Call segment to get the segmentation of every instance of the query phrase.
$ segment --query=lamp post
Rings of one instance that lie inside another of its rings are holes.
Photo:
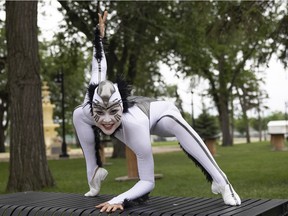
[[[192,97],[191,102],[192,111],[191,109],[192,124],[192,128],[194,128],[195,124],[194,113],[194,105],[193,96],[194,92],[191,90]]]
[[[64,74],[62,70],[58,74],[56,78],[56,83],[62,84],[61,85],[61,106],[62,124],[62,142],[61,149],[62,153],[58,156],[61,158],[66,158],[70,156],[67,153],[67,147],[65,135],[66,135],[65,128],[65,99],[64,82]]]

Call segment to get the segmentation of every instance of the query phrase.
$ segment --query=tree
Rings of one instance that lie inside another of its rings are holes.
[[[167,7],[171,3],[165,2],[123,2],[111,1],[104,4],[109,13],[109,22],[107,22],[106,31],[105,49],[108,63],[108,79],[113,81],[118,74],[122,74],[126,76],[129,81],[135,88],[135,94],[146,96],[160,96],[160,92],[155,87],[154,82],[158,81],[162,83],[158,64],[166,51],[170,49],[170,46],[163,46],[162,41],[160,44],[159,39],[164,37],[165,24],[168,19],[163,9]],[[90,43],[93,41],[93,33],[97,22],[97,5],[90,2],[80,1],[59,1],[62,7],[60,10],[66,12],[64,15],[70,35],[78,31],[84,33]]]
[[[236,95],[239,100],[240,105],[242,109],[242,116],[245,127],[246,142],[250,144],[250,128],[249,119],[247,113],[249,110],[254,109],[252,108],[257,109],[258,113],[262,112],[261,111],[260,108],[262,108],[260,102],[261,101],[262,102],[267,96],[266,92],[262,90],[260,90],[260,83],[263,83],[263,80],[261,78],[257,78],[256,74],[251,71],[245,70],[242,72],[242,76],[239,76],[235,85],[236,93]]]
[[[216,147],[217,139],[219,136],[219,126],[217,121],[217,117],[210,115],[207,111],[205,107],[204,107],[202,112],[195,121],[195,125],[194,128],[195,130],[203,140],[211,153],[214,156],[216,153]]]
[[[129,82],[135,86],[135,94],[146,96],[160,96],[161,91],[156,89],[154,84],[155,80],[161,82],[158,64],[160,58],[159,51],[154,47],[158,46],[155,42],[156,36],[160,34],[157,30],[160,25],[160,21],[156,22],[150,19],[160,16],[165,17],[161,12],[161,6],[163,6],[163,2],[151,2],[147,3],[139,2],[110,2],[105,5],[111,16],[106,27],[106,39],[104,43],[108,65],[108,79],[115,81],[116,75],[125,75]],[[93,34],[97,21],[97,5],[90,2],[76,1],[58,1],[62,6],[61,10],[66,10],[65,17],[70,35],[80,31],[85,34],[88,42],[93,42]],[[112,35],[110,32],[114,32]]]
[[[126,2],[110,1],[105,3],[110,15],[107,27],[108,43],[107,47],[108,73],[108,78],[113,80],[116,74],[125,74],[135,87],[135,94],[160,97],[160,92],[155,83],[161,82],[158,64],[160,60],[172,67],[177,65],[177,72],[190,76],[197,75],[206,79],[209,83],[208,96],[211,97],[219,114],[219,121],[223,138],[222,143],[225,147],[233,144],[231,129],[231,111],[232,91],[237,83],[237,77],[241,76],[248,61],[253,60],[263,63],[264,59],[276,50],[275,39],[279,39],[279,43],[285,43],[286,23],[278,19],[283,12],[278,10],[282,3],[273,1],[233,1],[223,2],[219,1],[193,2],[182,1],[160,2]],[[75,1],[59,1],[66,12],[65,17],[69,27],[68,32],[80,31],[84,33],[91,42],[93,37],[92,30],[97,22],[96,5],[89,2]]]
[[[244,68],[248,60],[253,60],[260,61],[265,53],[271,52],[271,36],[275,29],[277,21],[276,11],[279,5],[271,1],[259,2],[244,2],[240,1],[220,2],[212,1],[214,2],[197,2],[193,3],[194,10],[190,11],[187,2],[181,2],[179,5],[178,17],[175,22],[175,32],[184,32],[183,27],[190,37],[183,37],[177,43],[176,50],[178,56],[181,56],[181,61],[183,69],[189,75],[197,74],[208,80],[210,85],[208,91],[214,102],[219,114],[219,120],[223,137],[222,144],[228,146],[233,144],[232,135],[230,128],[230,111],[229,107],[231,99],[231,93],[237,82],[237,78],[241,76]],[[183,25],[176,25],[182,21]],[[199,15],[205,13],[205,17]],[[189,19],[189,13],[192,18]],[[198,17],[202,17],[201,21]]]
[[[7,188],[8,191],[19,191],[38,190],[44,187],[54,185],[54,181],[49,169],[47,162],[44,140],[41,92],[41,82],[39,72],[39,66],[37,16],[37,1],[27,1],[23,2],[15,1],[6,1],[6,27],[8,75],[9,96],[11,103],[11,128],[10,151],[10,173]]]
[[[206,109],[203,109],[202,113],[199,115],[197,119],[195,119],[195,126],[194,128],[195,130],[203,140],[204,141],[208,139],[215,139],[219,137],[219,131],[220,133],[219,126],[217,121],[217,117],[213,116],[208,113]]]

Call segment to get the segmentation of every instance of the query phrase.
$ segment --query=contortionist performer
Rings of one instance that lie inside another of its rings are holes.
[[[151,134],[162,136],[162,137],[175,136],[186,154],[202,169],[207,178],[212,184],[211,188],[213,193],[217,194],[221,194],[225,204],[233,206],[240,205],[241,201],[238,195],[234,190],[223,171],[219,167],[213,157],[200,137],[183,118],[179,111],[173,103],[165,101],[159,101],[142,97],[129,97],[129,89],[123,82],[113,83],[106,79],[106,71],[107,67],[106,60],[102,44],[102,39],[104,35],[104,25],[107,15],[107,11],[104,11],[103,19],[99,13],[99,23],[96,31],[92,64],[92,74],[87,93],[83,104],[75,109],[73,115],[73,121],[75,129],[85,156],[88,182],[90,190],[84,196],[95,196],[99,193],[102,179],[104,180],[108,172],[97,164],[97,159],[95,156],[95,138],[93,126],[101,130],[105,135],[112,135],[124,143],[136,154],[138,166],[139,180],[131,189],[97,206],[101,212],[113,212],[118,209],[123,210],[127,201],[131,201],[148,194],[153,190],[155,184],[154,175],[154,164],[150,139]]]

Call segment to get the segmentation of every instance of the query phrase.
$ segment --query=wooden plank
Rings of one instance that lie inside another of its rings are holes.
[[[12,205],[2,205],[2,207],[0,209],[0,216],[4,215],[5,211]]]
[[[51,209],[53,208],[50,207],[45,207],[41,209],[37,212],[37,216],[42,216],[46,214],[47,212],[52,211]]]
[[[22,211],[25,207],[26,206],[17,206],[19,207],[15,209],[11,216],[16,216],[20,215]]]
[[[288,215],[288,200],[251,199],[244,199],[241,206],[230,207],[224,204],[222,198],[201,198],[179,197],[151,197],[148,201],[141,205],[138,205],[127,208],[122,212],[119,210],[109,215],[111,216],[137,216],[172,216],[190,216],[194,215],[201,216],[207,215],[212,216],[218,215],[229,216],[227,215],[248,216],[258,215],[265,216],[269,216]],[[37,192],[25,192],[21,193],[0,195],[0,216],[28,216],[45,216],[81,216],[108,215],[107,213],[100,213],[99,209],[96,209],[95,206],[100,203],[105,202],[114,197],[111,195],[102,195],[95,197],[86,197],[82,195],[76,194]]]
[[[247,210],[240,212],[237,214],[234,215],[241,216],[246,216],[248,211],[249,211],[249,214],[257,214],[257,212],[261,211],[264,213],[261,215],[269,215],[273,216],[277,214],[274,213],[282,213],[281,209],[282,210],[285,210],[286,207],[286,215],[288,215],[287,210],[288,203],[283,203],[283,200],[273,199],[275,200],[266,200],[265,204],[264,202],[260,205],[254,206],[254,208],[252,209]],[[283,208],[280,207],[282,206]]]
[[[196,208],[205,203],[208,203],[212,201],[208,198],[191,198],[186,202],[173,202],[172,205],[173,206],[172,208],[168,208],[163,215],[168,216],[173,214],[174,215],[181,214],[180,212],[182,212],[182,214],[188,213],[190,212],[191,206],[195,207]],[[159,215],[159,213],[156,214]]]
[[[171,215],[181,210],[186,206],[188,205],[192,205],[193,202],[194,204],[198,202],[203,201],[203,199],[199,198],[190,198],[186,197],[188,198],[184,198],[179,202],[174,200],[169,206],[165,208],[165,213],[163,214],[163,212],[159,211],[155,211],[151,216],[163,215],[163,216]]]
[[[12,216],[13,211],[19,206],[16,205],[12,205],[7,208],[6,209],[4,213],[4,215],[10,216],[11,214]]]
[[[84,210],[85,211],[86,210],[81,208],[79,209],[78,209],[71,214],[71,216],[77,216],[82,214]],[[46,215],[45,214],[45,216],[46,216]]]
[[[170,203],[171,197],[151,197],[147,203],[133,207],[134,208],[127,208],[128,211],[124,211],[121,215],[122,216],[129,215],[133,214],[133,215],[137,214],[138,215],[145,215],[145,212],[152,209],[153,208],[155,208],[155,206],[164,205],[168,203]],[[154,205],[149,205],[151,203]]]
[[[25,216],[29,215],[30,211],[34,208],[36,207],[30,206],[25,206],[25,207],[21,212],[21,216]]]
[[[231,214],[235,215],[245,211],[245,212],[249,212],[249,213],[256,207],[260,205],[261,206],[266,203],[267,203],[267,200],[265,199],[251,199],[251,203],[250,201],[249,205],[238,206],[241,208],[236,208],[232,211],[227,212],[222,214],[224,216],[230,216]],[[260,210],[258,214],[262,213],[265,211]]]
[[[43,208],[42,206],[37,206],[32,209],[31,210],[29,213],[29,216],[36,216],[39,210]]]
[[[242,200],[242,202],[241,206],[229,206],[227,205],[216,208],[212,210],[207,211],[207,213],[206,215],[213,216],[223,215],[227,213],[231,215],[233,211],[234,212],[238,209],[245,208],[245,206],[250,205],[258,200],[249,200],[245,199],[247,200]],[[201,215],[205,215],[206,214],[199,214]]]
[[[184,198],[176,197],[165,197],[165,201],[162,202],[161,198],[156,202],[151,199],[147,204],[145,207],[139,208],[138,209],[138,210],[134,212],[140,214],[144,216],[148,215],[152,215],[153,213],[157,215],[159,215],[155,213],[160,211],[162,213],[166,211],[164,210],[171,206],[174,202],[181,202],[181,198],[182,199]],[[150,204],[152,205],[149,205]]]
[[[199,208],[194,209],[193,205],[191,208],[191,212],[185,214],[185,215],[190,216],[192,216],[197,215],[197,216],[201,214],[207,215],[206,212],[212,210],[210,209],[218,208],[222,208],[222,209],[226,207],[223,203],[223,200],[222,199],[218,199],[216,202],[216,200],[212,202],[206,204],[198,207]]]
[[[201,202],[196,205],[191,205],[187,208],[180,211],[175,214],[175,216],[186,215],[193,216],[202,213],[206,211],[206,209],[210,209],[214,207],[219,205],[224,206],[223,204],[223,200],[219,199],[215,199],[215,200],[210,199],[205,202]]]

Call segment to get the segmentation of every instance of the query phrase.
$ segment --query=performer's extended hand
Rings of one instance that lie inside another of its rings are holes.
[[[105,11],[104,10],[103,17],[102,16],[100,13],[98,13],[99,23],[100,36],[103,38],[105,34],[105,24],[107,17],[108,13],[109,12]]]
[[[101,208],[100,211],[101,212],[115,212],[117,209],[124,210],[123,206],[121,205],[123,204],[110,204],[107,202],[103,203],[102,203],[96,206],[96,208]]]

